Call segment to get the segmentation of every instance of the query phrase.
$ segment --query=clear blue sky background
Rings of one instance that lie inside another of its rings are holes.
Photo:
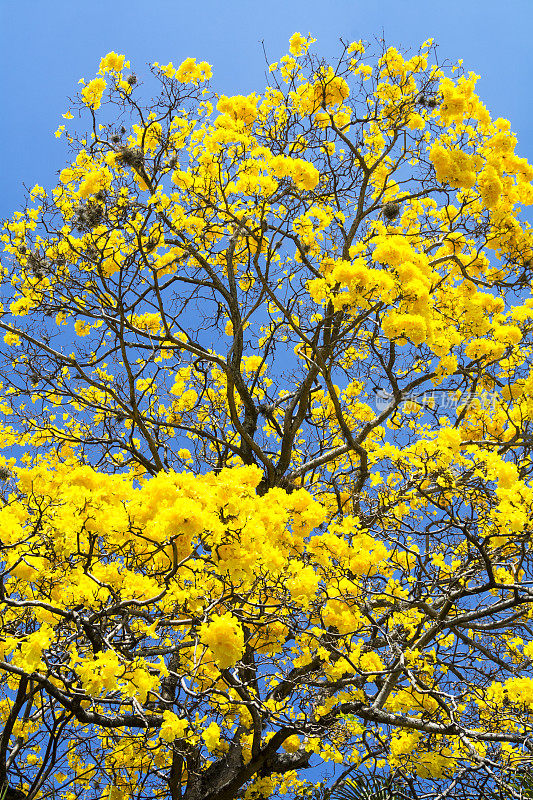
[[[431,35],[440,43],[440,60],[463,58],[465,66],[483,76],[477,88],[493,115],[509,118],[519,138],[518,153],[533,160],[531,31],[533,26],[533,0],[335,0],[273,0],[269,2],[238,0],[23,0],[0,0],[0,95],[2,110],[0,171],[2,182],[0,219],[10,215],[23,201],[22,184],[51,186],[66,157],[62,142],[53,135],[69,105],[67,98],[78,90],[77,79],[94,77],[101,56],[112,50],[126,54],[140,77],[147,62],[178,63],[190,55],[214,64],[214,90],[227,94],[260,91],[264,86],[263,39],[271,62],[287,51],[288,40],[294,31],[313,34],[318,40],[315,49],[325,56],[337,53],[339,36],[350,40],[384,35],[388,42],[399,47],[416,47]]]

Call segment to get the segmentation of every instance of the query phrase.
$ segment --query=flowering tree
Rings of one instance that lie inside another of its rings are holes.
[[[533,201],[533,168],[516,154],[509,122],[491,117],[475,92],[476,75],[436,64],[430,40],[409,60],[393,48],[367,54],[362,42],[346,44],[331,65],[309,52],[314,40],[295,34],[262,95],[226,97],[209,90],[210,66],[191,59],[150,69],[156,98],[142,105],[142,87],[123,56],[110,53],[64,118],[92,120],[86,136],[60,126],[74,153],[52,192],[34,186],[27,207],[4,225],[2,402],[3,500],[0,515],[2,571],[0,785],[32,797],[216,800],[311,794],[309,768],[328,762],[346,775],[377,769],[421,793],[459,796],[500,781],[501,767],[532,748],[532,406],[532,234],[520,211]]]

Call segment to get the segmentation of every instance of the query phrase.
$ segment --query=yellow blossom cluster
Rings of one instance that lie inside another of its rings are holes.
[[[81,94],[84,101],[88,106],[94,110],[100,108],[102,97],[107,85],[105,80],[102,78],[95,78],[88,83],[82,90]]]
[[[196,58],[186,58],[176,69],[171,62],[166,66],[161,66],[155,61],[154,67],[159,68],[164,75],[168,78],[175,79],[181,83],[186,84],[190,83],[195,84],[209,80],[212,75],[211,65],[204,61],[197,63]]]
[[[228,611],[226,614],[216,617],[201,629],[201,640],[213,655],[218,666],[222,669],[234,666],[243,653],[244,645],[244,637],[241,625]]]

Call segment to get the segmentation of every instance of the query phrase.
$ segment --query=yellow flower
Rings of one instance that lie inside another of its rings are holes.
[[[176,69],[173,65],[172,62],[168,62],[170,63],[166,65],[161,65],[160,68],[161,72],[167,77],[171,79],[173,79],[176,75]]]
[[[88,336],[91,330],[91,326],[90,323],[82,320],[77,320],[74,325],[75,331],[78,336]]]
[[[492,209],[497,205],[501,195],[503,187],[501,180],[494,166],[487,165],[478,178],[478,183],[480,195],[487,208]]]
[[[428,334],[427,324],[425,319],[421,315],[409,314],[399,314],[394,311],[390,311],[383,319],[383,333],[390,339],[400,339],[409,338],[414,344],[419,345],[426,341]]]
[[[295,32],[289,40],[289,52],[296,57],[303,55],[307,52],[310,44],[317,40],[310,37],[308,38],[304,37],[301,33]]]
[[[103,74],[113,71],[117,72],[123,70],[125,59],[125,55],[119,55],[114,52],[110,52],[100,60],[99,72]]]
[[[163,722],[159,734],[161,738],[168,742],[171,742],[178,738],[182,738],[188,726],[188,720],[180,718],[170,710],[165,710],[163,713]]]
[[[188,58],[178,67],[175,74],[175,78],[182,83],[196,83],[205,81],[211,78],[212,74],[212,68],[207,62],[203,61],[197,64],[195,58]]]
[[[91,171],[85,175],[85,179],[80,184],[78,192],[79,196],[84,199],[98,192],[109,185],[111,181],[111,174],[107,168],[97,169]]]
[[[256,355],[243,358],[243,366],[245,371],[249,373],[254,372],[260,367],[263,361],[262,356]],[[261,371],[263,372],[266,366],[264,363]]]
[[[50,642],[53,637],[53,629],[49,626],[44,624],[34,633],[28,636],[25,642],[21,645],[20,654],[23,668],[31,673],[36,670],[41,661],[42,651],[48,648]]]
[[[273,172],[278,177],[292,177],[297,188],[307,190],[313,190],[318,183],[320,174],[314,165],[302,159],[286,157],[281,155],[275,157],[270,160],[269,165]]]
[[[221,669],[225,669],[234,666],[242,655],[244,648],[244,636],[241,625],[229,611],[223,615],[215,617],[210,623],[201,626],[200,637],[203,644],[207,646],[209,650],[213,655],[216,662]]]
[[[257,105],[259,98],[254,94],[246,96],[238,95],[229,97],[224,95],[221,96],[217,104],[217,110],[227,115],[232,119],[241,121],[246,125],[252,125],[258,114]]]
[[[476,182],[476,170],[479,165],[479,157],[469,155],[460,149],[456,148],[447,149],[439,143],[435,143],[432,147],[430,151],[429,157],[435,168],[437,180],[442,183],[448,183],[454,188],[471,189]]]
[[[84,103],[96,111],[100,106],[102,97],[107,85],[105,80],[102,78],[96,78],[91,81],[83,88],[81,93]]]
[[[220,744],[220,729],[217,723],[213,721],[202,733],[202,738],[208,750],[212,752],[218,748]]]
[[[11,332],[7,332],[4,336],[3,339],[6,344],[14,346],[19,345],[21,341],[19,336],[16,334]]]
[[[292,576],[287,582],[287,587],[295,600],[305,606],[315,597],[318,590],[319,582],[319,578],[315,571],[311,565],[303,566],[299,563],[292,566]]]
[[[285,751],[289,753],[294,753],[299,749],[300,745],[300,740],[297,735],[293,735],[284,740],[282,746]]]

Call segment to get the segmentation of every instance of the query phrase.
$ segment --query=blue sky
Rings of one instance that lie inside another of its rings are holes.
[[[96,73],[101,56],[112,50],[126,54],[141,77],[147,62],[176,63],[191,55],[214,65],[213,88],[223,94],[258,92],[265,86],[262,40],[271,62],[287,51],[288,40],[294,31],[313,34],[318,40],[316,48],[324,57],[338,52],[338,38],[370,40],[384,35],[387,42],[398,47],[416,47],[431,35],[440,45],[440,60],[463,58],[465,67],[483,76],[477,88],[493,115],[509,118],[519,139],[518,153],[533,160],[533,130],[530,98],[533,75],[530,38],[533,21],[533,0],[318,0],[276,0],[249,2],[242,0],[85,0],[0,0],[0,28],[4,38],[0,50],[0,94],[4,116],[0,132],[2,192],[0,202],[0,218],[5,218],[23,202],[22,184],[51,186],[66,157],[62,143],[52,135],[68,107],[68,97],[77,93],[79,77],[91,78]]]

